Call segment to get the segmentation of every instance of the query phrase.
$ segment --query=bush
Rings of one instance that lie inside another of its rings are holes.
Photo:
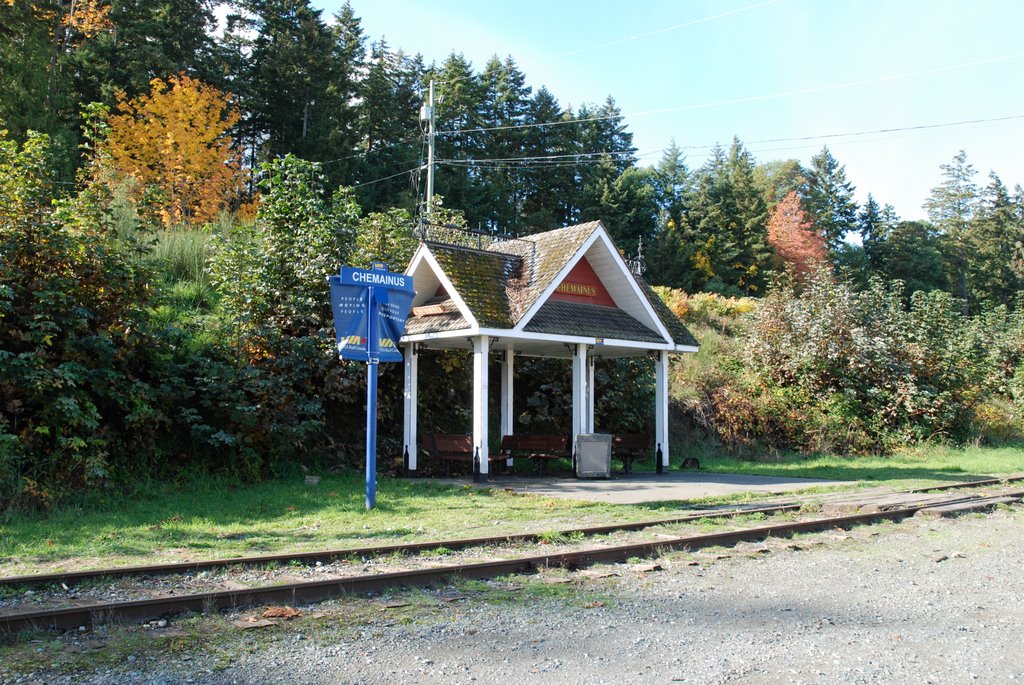
[[[789,284],[782,284],[769,294],[759,311],[746,347],[752,367],[770,386],[801,389],[828,416],[836,416],[820,425],[819,443],[826,434],[841,444],[851,443],[829,427],[847,431],[854,420],[867,430],[871,449],[883,449],[889,444],[916,442],[940,436],[963,441],[969,437],[974,413],[982,400],[998,390],[1007,358],[1016,355],[1013,342],[1020,331],[1019,318],[1000,308],[972,318],[964,315],[958,302],[946,292],[914,292],[909,307],[903,304],[901,282],[886,284],[876,280],[860,293],[823,270],[808,281],[799,296]]]
[[[819,272],[797,291],[790,282],[776,282],[766,298],[756,303],[718,296],[688,295],[666,289],[659,291],[671,308],[683,315],[702,344],[699,352],[673,363],[673,396],[692,441],[704,442],[733,453],[753,455],[780,450],[850,454],[877,453],[911,443],[935,439],[1007,441],[1022,434],[1021,410],[1024,406],[1024,374],[1017,370],[1022,358],[1022,314],[999,307],[974,317],[964,316],[957,300],[943,292],[915,293],[906,304],[901,283],[872,282],[861,292],[827,272]]]

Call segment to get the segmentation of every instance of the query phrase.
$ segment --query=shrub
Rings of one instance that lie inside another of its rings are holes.
[[[885,284],[876,280],[860,293],[823,270],[806,282],[803,292],[797,296],[790,284],[782,284],[769,294],[759,311],[746,347],[752,368],[772,386],[800,388],[828,415],[836,417],[820,425],[821,434],[839,438],[828,426],[846,430],[855,420],[871,433],[871,448],[880,449],[889,442],[918,441],[937,436],[966,439],[975,407],[998,386],[1003,362],[1010,352],[1011,331],[1020,329],[1016,319],[1001,308],[973,318],[964,316],[957,301],[947,293],[936,291],[914,293],[908,308],[902,301],[902,283]]]

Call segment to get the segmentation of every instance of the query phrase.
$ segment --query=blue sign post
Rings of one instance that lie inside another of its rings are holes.
[[[347,360],[366,361],[367,368],[366,509],[374,509],[376,501],[376,433],[377,375],[379,362],[397,362],[403,360],[398,346],[415,293],[412,276],[388,271],[385,264],[375,262],[371,270],[343,266],[339,274],[328,277],[339,358]]]

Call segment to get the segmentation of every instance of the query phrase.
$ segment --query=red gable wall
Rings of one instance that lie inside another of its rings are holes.
[[[585,257],[584,256],[558,286],[551,296],[551,300],[610,306],[616,306],[616,304]]]

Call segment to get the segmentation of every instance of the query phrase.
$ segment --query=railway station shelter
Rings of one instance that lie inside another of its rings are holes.
[[[654,443],[660,451],[663,466],[668,467],[669,355],[697,352],[697,341],[673,313],[629,265],[614,244],[605,226],[597,221],[518,238],[475,236],[472,248],[441,232],[425,234],[406,271],[414,280],[416,294],[403,338],[404,376],[404,441],[411,473],[417,469],[417,351],[421,349],[467,349],[473,354],[472,444],[479,457],[481,475],[487,476],[489,449],[488,422],[489,356],[493,351],[502,357],[500,376],[500,425],[503,435],[514,434],[513,377],[515,355],[572,358],[572,436],[594,432],[594,360],[598,357],[655,357]]]

